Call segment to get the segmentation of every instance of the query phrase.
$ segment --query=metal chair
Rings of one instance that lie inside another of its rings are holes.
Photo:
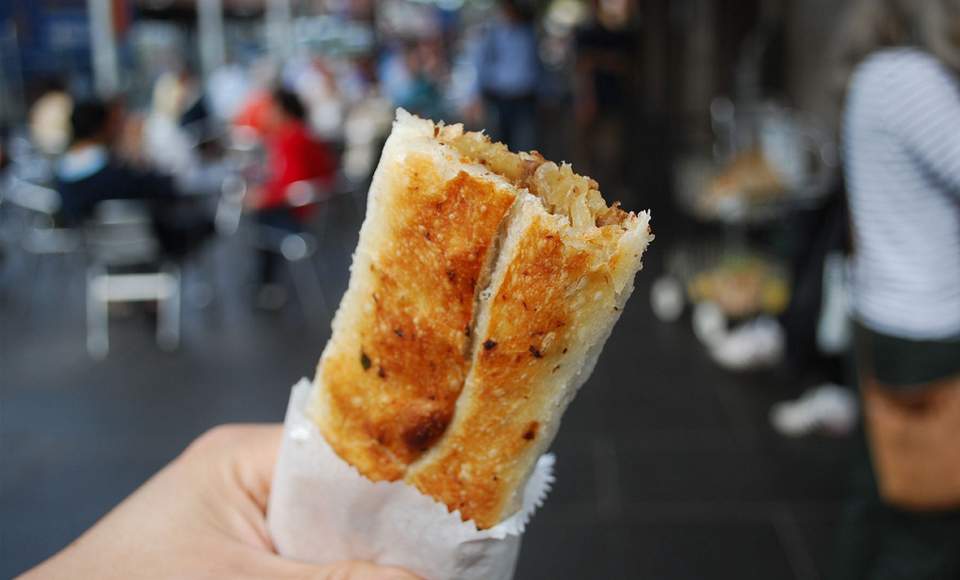
[[[216,207],[214,220],[217,233],[224,236],[231,236],[236,233],[239,228],[244,208],[244,200],[248,189],[246,181],[241,176],[233,175],[225,179],[221,188],[221,194]]]
[[[76,252],[82,248],[82,238],[80,233],[72,228],[57,227],[55,217],[61,206],[61,200],[58,192],[50,188],[20,180],[15,180],[5,197],[5,201],[20,210],[22,217],[19,234],[21,248],[29,254],[38,255],[65,254]]]
[[[85,240],[90,259],[86,280],[87,350],[94,359],[103,359],[109,353],[109,304],[121,302],[157,302],[157,322],[156,339],[159,346],[166,350],[174,350],[179,346],[181,309],[181,271],[175,263],[162,261],[159,244],[153,232],[150,217],[142,203],[129,201],[108,201],[100,203],[94,217],[85,228]]]
[[[300,303],[308,320],[312,321],[316,320],[320,312],[327,313],[327,306],[323,295],[321,282],[313,258],[318,247],[317,237],[312,233],[303,231],[293,232],[280,228],[262,224],[253,224],[251,229],[250,244],[257,249],[274,253],[280,256],[287,265]],[[331,196],[331,190],[313,181],[299,181],[288,186],[286,194],[289,205],[293,207],[301,207],[326,202]],[[313,304],[319,304],[319,311],[315,308]]]
[[[0,244],[8,249],[7,272],[11,277],[21,275],[30,282],[24,288],[36,288],[42,265],[58,265],[51,271],[60,275],[74,267],[80,270],[83,244],[82,233],[76,229],[58,226],[56,218],[61,206],[60,194],[53,189],[12,177],[6,185],[0,218]],[[63,288],[68,287],[60,282],[44,286],[48,288]]]

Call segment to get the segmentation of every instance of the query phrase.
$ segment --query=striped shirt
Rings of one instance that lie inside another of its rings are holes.
[[[845,109],[844,134],[845,173],[854,232],[853,304],[856,317],[871,330],[914,340],[935,340],[960,336],[960,80],[933,56],[917,49],[902,48],[877,51],[857,67],[851,80]]]

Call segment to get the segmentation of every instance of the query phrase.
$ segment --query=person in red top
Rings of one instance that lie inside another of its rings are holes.
[[[312,136],[306,124],[306,109],[297,95],[284,89],[278,89],[273,93],[268,136],[266,142],[267,157],[266,180],[251,202],[259,224],[285,232],[300,232],[315,206],[329,190],[333,180],[335,169],[334,157],[327,145]],[[275,284],[277,257],[275,252],[260,251],[260,302],[278,302],[264,298],[264,294],[276,295],[282,291]]]
[[[245,101],[240,110],[233,119],[233,125],[236,127],[246,129],[252,132],[254,136],[260,138],[264,136],[268,133],[268,129],[270,113],[273,105],[273,96],[269,91],[263,90],[257,90]]]
[[[306,124],[306,110],[297,94],[279,88],[273,95],[272,130],[267,139],[267,180],[264,184],[256,206],[260,211],[293,207],[296,215],[302,219],[309,215],[312,206],[299,197],[297,191],[291,191],[291,184],[308,181],[318,191],[328,191],[335,169],[332,154],[326,145],[314,138]]]

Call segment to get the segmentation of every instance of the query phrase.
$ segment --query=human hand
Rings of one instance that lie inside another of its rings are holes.
[[[401,569],[384,567],[362,562],[343,562],[326,566],[316,566],[283,559],[275,553],[266,525],[265,514],[274,467],[282,435],[282,427],[274,425],[220,426],[201,436],[179,456],[60,553],[23,575],[22,580],[93,578],[104,580],[177,578],[184,579],[411,580],[416,578]]]

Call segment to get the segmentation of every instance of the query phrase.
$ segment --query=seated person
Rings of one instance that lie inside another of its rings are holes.
[[[55,156],[63,153],[69,142],[69,117],[73,104],[73,100],[67,92],[64,83],[57,79],[53,79],[46,82],[46,88],[29,109],[28,118],[28,126],[30,141],[37,151],[47,156]]]
[[[291,198],[291,185],[300,182],[310,182],[320,192],[331,185],[335,170],[334,158],[328,147],[311,135],[306,124],[307,112],[299,97],[294,93],[281,89],[273,93],[269,124],[270,130],[266,141],[267,157],[267,174],[265,182],[261,188],[250,200],[250,204],[255,211],[257,221],[262,225],[292,232],[300,231],[303,224],[310,215],[315,204],[305,200]],[[265,290],[276,294],[275,283],[277,255],[273,252],[261,251],[260,256],[260,282]]]
[[[92,216],[99,202],[118,199],[139,199],[147,202],[157,237],[163,253],[169,258],[182,258],[214,231],[212,219],[187,201],[179,199],[172,178],[158,173],[133,168],[116,160],[110,150],[120,124],[118,109],[97,101],[76,103],[71,115],[72,142],[57,164],[56,173],[57,189],[61,196],[61,218],[65,225],[81,225]]]
[[[224,181],[228,174],[228,165],[220,156],[208,153],[216,153],[216,140],[200,140],[211,135],[206,121],[192,129],[183,125],[180,119],[190,112],[191,103],[190,88],[184,85],[179,76],[170,74],[159,77],[154,85],[151,108],[144,123],[142,150],[143,157],[154,167],[173,176],[178,189],[184,193],[214,196],[220,193]],[[202,128],[207,134],[192,130]]]

